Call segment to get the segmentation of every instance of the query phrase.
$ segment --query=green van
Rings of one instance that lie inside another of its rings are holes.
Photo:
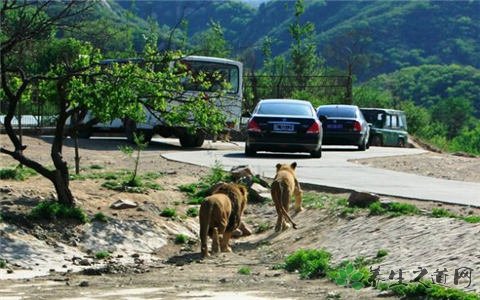
[[[406,116],[404,112],[399,110],[376,108],[360,108],[361,111],[367,121],[371,126],[370,132],[369,145],[376,146],[392,146],[405,147],[408,142],[408,137]]]

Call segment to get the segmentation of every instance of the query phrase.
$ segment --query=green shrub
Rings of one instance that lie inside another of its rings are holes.
[[[96,164],[94,164],[89,167],[89,168],[93,170],[100,170],[104,168],[103,166]]]
[[[371,275],[370,271],[364,266],[357,265],[355,262],[345,261],[337,267],[328,272],[328,277],[338,285],[347,287],[351,287],[357,290],[365,287],[369,285],[369,279]]]
[[[396,295],[406,299],[438,299],[461,300],[480,300],[480,294],[466,292],[462,290],[451,288],[445,287],[441,285],[432,283],[431,281],[425,281],[404,284],[382,285],[382,289],[389,289]]]
[[[186,212],[187,216],[192,217],[197,217],[199,215],[199,211],[198,208],[194,207],[189,207],[191,208],[188,208]]]
[[[144,185],[144,187],[152,190],[156,190],[160,191],[163,190],[162,186],[154,182],[145,182]]]
[[[381,249],[377,251],[376,258],[381,258],[387,256],[388,254],[387,250],[383,249]]]
[[[188,242],[189,238],[184,234],[178,234],[177,236],[176,234],[175,240],[175,244],[184,244]]]
[[[105,259],[109,257],[110,257],[111,254],[107,251],[100,251],[95,253],[95,257],[98,259]]]
[[[43,201],[33,208],[29,215],[32,219],[44,219],[48,220],[63,219],[73,219],[78,221],[82,223],[88,223],[88,217],[84,211],[80,208],[76,207],[70,207],[60,203],[56,201]]]
[[[238,271],[239,274],[244,275],[250,275],[251,273],[251,269],[248,267],[241,267]]]
[[[175,208],[166,208],[164,209],[163,209],[160,215],[164,217],[175,217],[177,214]]]
[[[192,205],[196,205],[201,204],[204,200],[206,198],[202,197],[192,197],[188,199],[187,204]]]
[[[208,185],[211,186],[221,181],[231,181],[229,176],[230,176],[228,172],[224,171],[222,165],[219,161],[215,161],[214,166],[210,169],[210,173],[205,177],[201,180],[204,182]]]
[[[387,209],[390,215],[394,216],[407,215],[413,215],[418,214],[421,212],[420,211],[415,205],[403,203],[393,202],[387,204]]]
[[[108,222],[108,217],[103,214],[102,212],[99,212],[97,213],[93,216],[92,221],[104,222]]]
[[[469,216],[462,217],[460,218],[467,222],[470,223],[480,223],[480,216],[476,216],[473,215]]]
[[[385,203],[375,202],[370,204],[368,208],[370,212],[370,215],[380,215],[387,214],[394,217],[404,215],[412,215],[419,214],[420,210],[414,205],[405,203],[393,202]]]
[[[0,259],[0,268],[3,269],[7,267],[7,264],[5,260],[4,259]]]
[[[122,185],[126,187],[141,187],[143,186],[143,182],[141,178],[137,177],[133,177],[125,181],[123,181]]]
[[[368,208],[370,212],[370,215],[379,215],[384,214],[386,210],[383,208],[380,202],[375,202],[371,204],[370,204]]]
[[[195,193],[197,189],[197,185],[195,183],[191,183],[189,184],[185,184],[178,186],[179,190],[186,193],[193,194]]]
[[[298,270],[302,279],[307,279],[320,277],[324,277],[328,271],[331,254],[324,250],[308,249],[301,249],[296,251],[292,254],[286,257],[284,267],[288,272],[293,272]]]
[[[256,233],[261,233],[266,231],[270,229],[271,227],[270,223],[266,222],[264,222],[259,224],[256,230]]]
[[[5,180],[10,180],[23,181],[32,176],[36,175],[37,173],[32,169],[26,167],[22,167],[19,166],[12,168],[4,168],[0,169],[0,179]]]
[[[450,218],[452,217],[456,217],[456,215],[448,210],[443,208],[433,208],[431,214],[432,217],[437,218],[441,218],[446,217]]]

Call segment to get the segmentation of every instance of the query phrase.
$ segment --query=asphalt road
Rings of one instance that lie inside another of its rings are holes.
[[[217,160],[228,170],[233,166],[248,165],[258,174],[272,178],[275,174],[275,164],[280,163],[286,163],[297,162],[297,175],[301,183],[305,183],[348,190],[366,191],[379,194],[423,200],[429,200],[455,204],[459,204],[480,207],[480,184],[468,182],[440,179],[369,167],[349,162],[347,160],[377,157],[420,154],[425,150],[404,148],[372,147],[365,152],[355,151],[355,148],[325,146],[322,157],[318,159],[311,159],[308,155],[294,154],[260,153],[257,157],[247,158],[243,153],[243,143],[229,144],[207,142],[199,151],[181,151],[162,154],[167,159],[209,167],[214,165]],[[164,143],[176,143],[172,139],[160,139],[156,141]]]

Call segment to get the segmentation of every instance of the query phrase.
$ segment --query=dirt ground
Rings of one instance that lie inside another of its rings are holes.
[[[373,258],[379,249],[388,249],[389,255],[381,264],[385,271],[402,268],[414,271],[421,265],[428,267],[433,271],[444,266],[453,272],[454,268],[469,266],[480,274],[480,238],[478,225],[447,218],[436,219],[424,216],[413,216],[396,218],[359,216],[343,218],[325,209],[307,209],[293,217],[300,223],[299,231],[290,230],[277,234],[272,231],[276,214],[271,203],[249,205],[244,219],[254,232],[266,226],[269,230],[235,240],[232,252],[200,261],[197,239],[198,219],[186,217],[186,211],[191,205],[186,204],[187,196],[178,189],[179,184],[192,183],[209,172],[207,168],[167,161],[159,153],[181,150],[175,146],[163,144],[152,144],[142,154],[139,169],[143,172],[162,172],[162,176],[155,180],[162,190],[139,194],[112,191],[101,187],[103,181],[98,179],[75,180],[70,183],[78,204],[91,216],[100,211],[120,224],[144,224],[167,242],[160,248],[153,238],[148,239],[144,228],[130,237],[130,227],[118,227],[110,232],[138,241],[113,250],[118,259],[111,259],[112,265],[120,265],[121,259],[132,260],[134,267],[112,268],[100,275],[88,275],[70,270],[70,264],[60,269],[52,268],[47,276],[25,279],[0,279],[0,292],[3,299],[139,299],[208,298],[270,299],[274,298],[297,299],[319,298],[370,299],[379,296],[380,292],[369,288],[358,291],[340,287],[326,280],[300,280],[298,274],[278,270],[273,267],[282,262],[285,256],[300,248],[327,248],[336,262],[361,256]],[[434,153],[420,155],[361,160],[360,164],[449,179],[480,182],[480,158],[470,158]],[[59,226],[26,224],[20,217],[13,224],[40,243],[71,248],[93,262],[91,250],[99,246],[82,242],[82,237],[100,234],[101,230],[86,233],[94,226],[64,224]],[[51,198],[53,190],[51,183],[38,175],[24,182],[1,180],[0,212],[18,215],[26,214],[40,200]],[[117,149],[124,141],[107,139],[80,140],[81,166],[91,173],[90,166],[99,165],[105,170],[132,169],[133,161]],[[28,146],[25,153],[49,165],[50,138],[24,137],[24,143]],[[409,200],[425,210],[441,206],[459,213],[480,215],[480,209]],[[141,209],[112,210],[109,205],[120,198],[140,203]],[[175,207],[180,217],[175,219],[167,219],[158,214],[164,207]],[[185,245],[176,245],[173,240],[179,231],[191,237],[192,242]],[[73,165],[73,150],[71,141],[67,140],[64,152],[65,159]],[[0,167],[15,166],[15,161],[2,154],[0,161]],[[479,291],[480,275],[474,274],[471,289]],[[5,228],[0,227],[0,238],[9,236],[8,224]],[[251,275],[243,275],[238,272],[241,267],[249,267]],[[10,266],[15,274],[26,266],[19,264]],[[5,147],[9,142],[5,135],[0,135],[0,144]],[[349,197],[345,194],[328,194],[328,197]],[[101,243],[101,237],[94,242]],[[386,200],[405,201],[401,199]]]

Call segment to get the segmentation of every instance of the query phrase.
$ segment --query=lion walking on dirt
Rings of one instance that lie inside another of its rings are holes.
[[[295,161],[291,164],[276,164],[276,175],[271,186],[271,195],[278,215],[275,231],[285,230],[290,226],[285,220],[291,223],[295,230],[297,226],[288,213],[291,196],[295,195],[295,208],[296,212],[300,212],[302,209],[302,195],[303,193],[296,177],[295,170],[297,165]]]
[[[247,188],[243,185],[231,183],[219,183],[214,189],[212,195],[205,198],[200,207],[199,215],[200,227],[201,253],[203,257],[209,256],[208,248],[207,244],[208,240],[208,235],[212,240],[212,253],[219,252],[219,247],[222,252],[230,252],[232,251],[229,245],[229,241],[232,235],[232,232],[240,226],[242,215],[246,207],[248,194]],[[220,239],[220,234],[223,237]]]

